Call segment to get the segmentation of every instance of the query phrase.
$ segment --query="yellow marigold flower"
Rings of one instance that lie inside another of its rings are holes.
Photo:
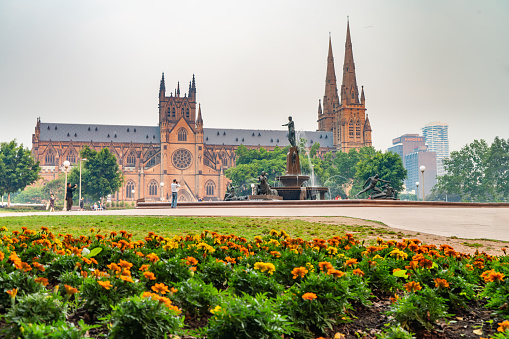
[[[111,281],[98,281],[98,283],[99,285],[107,290],[111,290],[110,289],[112,286],[110,282]]]
[[[434,278],[435,286],[435,287],[440,288],[449,288],[449,283],[444,279],[436,278],[435,280]]]
[[[146,258],[150,260],[151,262],[155,262],[159,261],[159,257],[154,253],[149,253],[151,254],[146,255]]]
[[[404,285],[404,288],[409,292],[414,292],[422,289],[422,288],[419,282],[418,282],[411,281]]]
[[[95,229],[94,228],[90,228],[90,230],[88,230],[92,233],[95,233]]]
[[[71,295],[77,293],[78,291],[77,289],[69,285],[64,285],[66,293],[66,294]]]
[[[509,321],[507,320],[503,321],[505,322],[499,323],[498,324],[500,327],[497,328],[497,331],[502,332],[506,332],[509,328]]]
[[[293,279],[295,279],[300,276],[302,279],[308,272],[308,270],[304,267],[297,267],[299,268],[294,268],[291,273],[293,274]]]
[[[215,314],[221,311],[222,308],[218,305],[219,306],[214,307],[216,308],[210,309],[210,313]]]
[[[302,298],[305,300],[313,300],[317,298],[317,295],[313,293],[306,293],[302,295]]]
[[[357,259],[355,259],[351,258],[353,259],[349,259],[345,262],[345,266],[352,266],[357,264],[357,262],[358,264]]]
[[[309,262],[307,262],[306,265],[305,265],[309,272],[315,272],[315,268],[313,264]]]
[[[47,286],[48,284],[48,279],[43,277],[39,277],[34,280],[36,283],[40,283],[44,286]]]
[[[162,283],[156,283],[155,285],[150,288],[154,291],[154,292],[162,294],[166,294],[169,290],[168,286]]]
[[[384,257],[381,257],[381,256],[377,254],[378,255],[376,255],[371,259],[375,260],[379,259],[384,260]]]
[[[273,229],[268,233],[272,236],[279,237],[280,235],[280,233],[274,229]]]
[[[202,242],[196,245],[197,248],[200,249],[204,250],[210,254],[214,253],[215,251],[214,247],[211,246],[206,243]]]
[[[11,298],[15,298],[17,294],[18,290],[17,288],[13,288],[12,290],[9,290],[5,292],[9,294]]]
[[[9,230],[4,226],[0,228],[0,232],[1,231],[5,232]]]
[[[366,274],[360,269],[356,269],[351,272],[354,274],[359,276],[363,276]]]
[[[397,259],[407,259],[408,255],[408,254],[397,248],[395,249],[394,249],[390,252],[390,256],[396,256]]]
[[[129,282],[134,283],[133,279],[129,276],[121,275],[119,278],[124,281],[125,281]]]
[[[276,247],[280,245],[279,241],[278,241],[274,239],[270,239],[267,243],[268,245],[272,245],[276,246]]]
[[[143,274],[146,279],[151,280],[155,280],[156,278],[154,274],[155,273],[149,272],[144,272]]]

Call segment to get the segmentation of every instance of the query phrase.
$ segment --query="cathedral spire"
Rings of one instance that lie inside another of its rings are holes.
[[[178,81],[178,85],[176,91],[176,96],[179,97],[180,97],[180,86]]]
[[[357,84],[356,82],[355,67],[353,56],[353,52],[350,33],[349,22],[348,20],[347,25],[347,33],[345,47],[345,55],[343,69],[343,78],[342,87],[345,91],[342,90],[341,96],[342,102],[344,99],[348,103],[359,103],[359,96]],[[342,97],[346,94],[346,98]]]
[[[159,96],[160,98],[164,98],[165,96],[165,86],[164,71],[162,74],[162,78],[160,84],[160,89]]]
[[[321,98],[320,100],[319,98],[318,113],[319,116],[322,115]]]
[[[201,112],[201,104],[199,104],[198,117],[196,123],[199,125],[203,125],[202,115]]]
[[[361,97],[360,101],[361,99],[361,104],[363,104],[364,106],[365,102],[365,98],[363,86],[361,86]]]

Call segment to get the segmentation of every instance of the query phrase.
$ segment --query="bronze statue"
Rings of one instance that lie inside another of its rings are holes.
[[[363,190],[355,195],[355,197],[356,197],[370,190],[372,190],[377,194],[383,193],[381,189],[376,186],[378,182],[390,183],[390,181],[388,181],[380,179],[378,174],[374,174],[376,175],[372,177],[369,177],[366,181],[363,186]]]
[[[291,116],[288,117],[289,122],[281,126],[288,126],[288,139],[292,147],[296,147],[295,129],[294,124],[294,123]]]
[[[257,195],[273,195],[278,196],[277,190],[271,188],[269,184],[268,183],[267,173],[263,170],[262,172],[258,177],[259,184],[257,184]]]
[[[235,200],[235,188],[231,182],[227,184],[226,191],[224,199],[224,201],[228,201]]]

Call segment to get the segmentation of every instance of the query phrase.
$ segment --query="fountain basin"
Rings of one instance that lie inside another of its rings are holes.
[[[309,180],[310,176],[304,175],[286,174],[288,175],[280,176],[276,177],[276,180],[280,181],[283,185],[285,187],[300,188],[304,183],[305,182]]]

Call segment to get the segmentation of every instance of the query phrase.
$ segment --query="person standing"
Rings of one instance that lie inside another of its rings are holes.
[[[76,183],[74,186],[71,186],[71,183],[68,183],[66,192],[67,210],[68,211],[70,211],[72,207],[73,203],[73,193],[75,189],[76,191],[77,185]]]
[[[55,199],[54,194],[52,194],[50,195],[49,204],[49,208],[50,212],[55,212],[55,208],[54,210],[55,204]]]
[[[173,179],[173,181],[171,185],[172,197],[171,208],[176,208],[177,206],[177,195],[178,189],[180,186],[176,179]]]
[[[82,197],[79,203],[80,211],[83,211],[84,209],[84,198]]]

